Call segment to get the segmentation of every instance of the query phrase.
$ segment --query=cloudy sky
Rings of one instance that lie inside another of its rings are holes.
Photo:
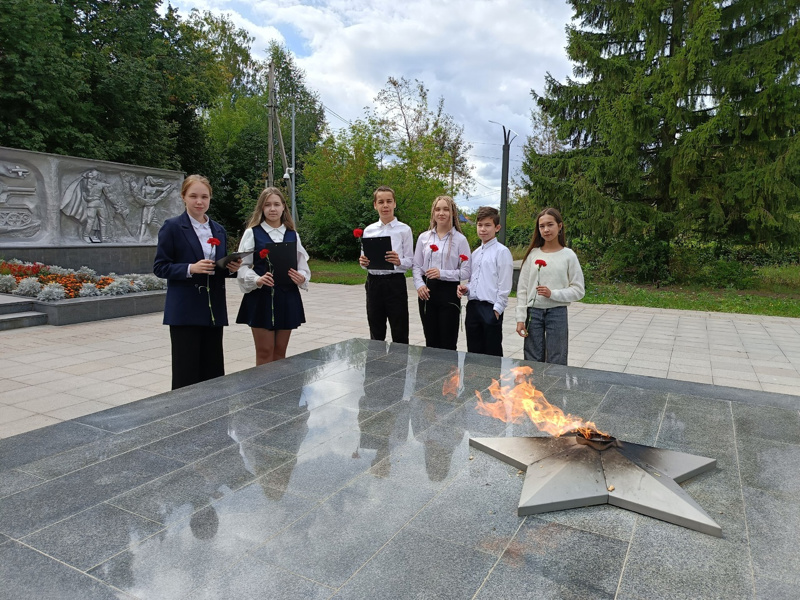
[[[512,177],[521,164],[522,145],[530,130],[531,89],[542,92],[547,71],[561,81],[572,71],[565,53],[565,28],[572,14],[565,0],[171,0],[184,16],[193,8],[224,14],[254,37],[253,53],[262,59],[269,39],[281,40],[295,55],[299,66],[306,71],[308,85],[319,92],[331,128],[345,124],[336,115],[349,121],[361,117],[389,76],[419,79],[429,88],[432,104],[440,95],[445,97],[445,110],[465,127],[465,138],[473,144],[470,155],[477,183],[467,204],[461,197],[458,203],[476,207],[482,204],[499,204],[502,145],[502,128],[488,121],[499,122],[520,134],[510,147]]]

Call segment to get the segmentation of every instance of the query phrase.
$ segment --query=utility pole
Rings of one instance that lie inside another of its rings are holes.
[[[296,189],[295,185],[296,181],[295,176],[295,160],[296,156],[295,151],[295,118],[296,108],[295,103],[292,103],[292,156],[291,179],[291,185],[292,217],[297,227],[298,221],[296,202]]]
[[[502,161],[501,186],[500,222],[501,228],[497,236],[500,243],[505,245],[506,241],[506,222],[508,194],[508,182],[510,144],[517,136],[516,132],[494,121],[488,121],[492,123],[499,125],[503,128],[503,137],[504,139]],[[510,137],[513,132],[514,137]]]
[[[280,123],[277,111],[276,98],[273,98],[272,102],[273,108],[273,117],[276,125],[280,150],[281,151],[282,163],[285,169],[283,178],[290,187],[290,196],[294,199],[294,189],[292,171],[293,173],[293,168],[288,167],[288,162],[281,130]]]
[[[274,104],[273,98],[274,94],[274,66],[270,62],[268,74],[268,162],[266,187],[272,187],[274,184],[274,141],[273,132]],[[278,131],[280,130],[279,126]]]

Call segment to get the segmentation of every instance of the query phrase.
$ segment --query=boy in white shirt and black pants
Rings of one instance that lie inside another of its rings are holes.
[[[459,286],[459,297],[468,296],[465,324],[468,351],[498,356],[503,356],[502,341],[502,331],[503,315],[507,306],[513,278],[513,259],[509,249],[497,241],[496,234],[500,230],[499,213],[494,207],[480,207],[476,216],[476,227],[478,236],[482,242],[481,246],[474,251],[471,258],[471,277],[468,285]]]
[[[394,265],[394,270],[381,270],[369,269],[366,285],[366,295],[367,313],[371,340],[385,340],[388,320],[392,335],[392,342],[409,344],[409,327],[408,294],[406,284],[405,272],[412,267],[413,257],[413,235],[410,227],[395,218],[394,213],[396,206],[394,191],[387,186],[379,186],[373,194],[373,205],[379,215],[379,221],[366,227],[363,233],[363,238],[391,237],[392,250],[386,253],[385,257],[388,262]],[[363,268],[368,268],[369,260],[362,254],[358,260]]]

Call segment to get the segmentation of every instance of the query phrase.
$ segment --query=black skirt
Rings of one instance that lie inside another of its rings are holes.
[[[279,286],[275,285],[273,289],[268,286],[263,286],[245,294],[242,301],[236,320],[237,324],[246,324],[253,327],[271,330],[289,330],[298,328],[305,320],[305,315],[299,288],[295,285]],[[274,289],[274,296],[270,291]]]

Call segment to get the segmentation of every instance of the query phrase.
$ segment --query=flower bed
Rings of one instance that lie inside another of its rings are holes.
[[[152,274],[133,274],[98,276],[95,271],[84,266],[77,270],[39,263],[28,263],[16,260],[4,261],[0,262],[0,293],[10,293],[18,296],[34,298],[43,302],[51,302],[59,300],[100,296],[117,296],[137,292],[166,290],[166,280],[161,279]]]

